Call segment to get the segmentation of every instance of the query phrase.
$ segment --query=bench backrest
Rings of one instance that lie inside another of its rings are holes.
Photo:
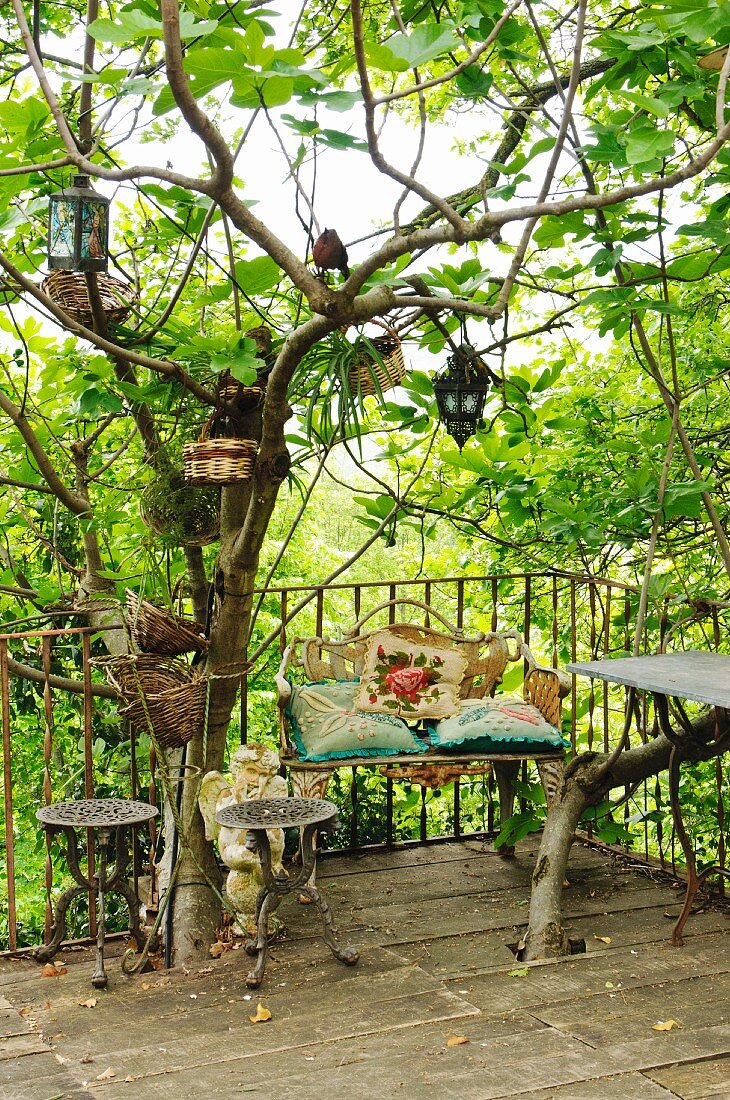
[[[388,601],[375,608],[362,618],[339,640],[313,637],[292,639],[289,665],[302,667],[307,680],[346,680],[361,676],[368,640],[374,635],[385,631],[409,641],[434,647],[459,649],[468,661],[460,692],[461,698],[482,698],[493,694],[504,676],[508,663],[521,660],[524,655],[523,639],[518,631],[479,633],[469,638],[427,604],[414,600],[401,599]],[[413,608],[421,609],[428,624],[437,619],[443,629],[409,622],[394,622],[363,632],[362,626],[379,612],[387,610],[393,615]]]

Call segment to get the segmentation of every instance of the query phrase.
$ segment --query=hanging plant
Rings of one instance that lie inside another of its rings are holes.
[[[208,488],[187,484],[183,472],[166,462],[159,464],[154,478],[143,491],[140,503],[140,512],[143,522],[172,546],[203,546],[215,540],[219,533],[220,523],[219,494],[214,488]]]

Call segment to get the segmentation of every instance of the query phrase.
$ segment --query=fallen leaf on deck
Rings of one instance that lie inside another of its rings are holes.
[[[598,940],[604,943],[609,944],[612,942],[612,938],[607,936],[594,935],[594,939]]]
[[[198,969],[197,974],[199,976],[204,976],[213,973],[213,966],[207,966]]]
[[[19,1014],[22,1018],[26,1019],[30,1015],[32,1010],[30,1006],[25,1007],[20,1009]]]
[[[80,1059],[80,1064],[88,1064],[93,1062],[94,1058],[91,1053],[87,1053],[82,1057]]]
[[[272,1018],[272,1013],[262,1004],[258,1002],[256,1013],[255,1015],[249,1017],[250,1022],[254,1024],[256,1023],[268,1021]]]
[[[446,1043],[447,1047],[454,1047],[456,1046],[470,1043],[470,1039],[468,1037],[461,1035],[453,1035],[449,1037]]]
[[[97,1002],[97,998],[91,998],[84,1001],[78,1002],[80,1007],[92,1008],[96,1006]]]
[[[129,1074],[122,1080],[126,1083],[130,1083],[136,1081],[139,1077]]]
[[[116,1072],[110,1067],[98,1076],[97,1074],[96,1080],[108,1080],[116,1076]]]
[[[652,1029],[658,1031],[669,1031],[676,1027],[680,1029],[681,1025],[674,1019],[670,1019],[665,1021],[659,1021],[652,1026]]]
[[[67,967],[65,966],[56,967],[51,961],[42,967],[41,974],[42,977],[54,977],[63,975],[67,973]]]
[[[514,969],[508,972],[508,976],[513,977],[524,977],[528,975],[529,971],[529,967],[520,968]]]
[[[225,942],[217,941],[212,944],[209,950],[209,955],[214,958],[218,958],[227,950],[231,949],[231,944]]]

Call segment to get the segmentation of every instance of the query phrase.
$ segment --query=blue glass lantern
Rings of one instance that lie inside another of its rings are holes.
[[[110,201],[90,187],[88,175],[75,175],[72,185],[50,196],[49,207],[47,254],[49,268],[86,272],[106,271],[108,263],[109,210]]]

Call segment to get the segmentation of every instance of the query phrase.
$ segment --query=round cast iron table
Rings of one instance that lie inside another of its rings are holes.
[[[297,890],[316,905],[323,920],[323,938],[337,959],[348,965],[356,965],[360,954],[352,947],[341,948],[336,940],[331,910],[319,890],[308,882],[316,868],[316,833],[332,831],[337,828],[337,807],[328,801],[312,798],[255,799],[226,807],[217,813],[216,819],[223,827],[248,830],[247,847],[258,852],[264,885],[259,893],[256,909],[257,936],[245,942],[245,950],[250,955],[257,956],[255,964],[247,975],[246,986],[257,989],[263,978],[266,961],[269,915],[275,911],[284,895]],[[296,876],[288,876],[285,872],[273,873],[270,846],[267,829],[285,829],[291,827],[300,827],[300,846],[301,866]]]
[[[66,938],[66,912],[72,900],[90,891],[97,899],[97,961],[91,984],[97,988],[106,988],[108,979],[104,966],[104,947],[106,918],[104,895],[113,892],[121,894],[129,907],[130,929],[139,945],[144,939],[140,923],[140,900],[126,879],[128,856],[125,828],[146,822],[157,815],[157,809],[143,802],[113,798],[61,802],[42,807],[35,813],[50,836],[64,831],[67,842],[67,857],[70,873],[78,885],[69,888],[62,893],[55,906],[52,937],[49,943],[35,950],[34,957],[43,963],[53,958]],[[82,828],[98,830],[99,869],[87,878],[80,869],[76,830]],[[114,836],[115,863],[110,873],[107,864],[112,832]]]

